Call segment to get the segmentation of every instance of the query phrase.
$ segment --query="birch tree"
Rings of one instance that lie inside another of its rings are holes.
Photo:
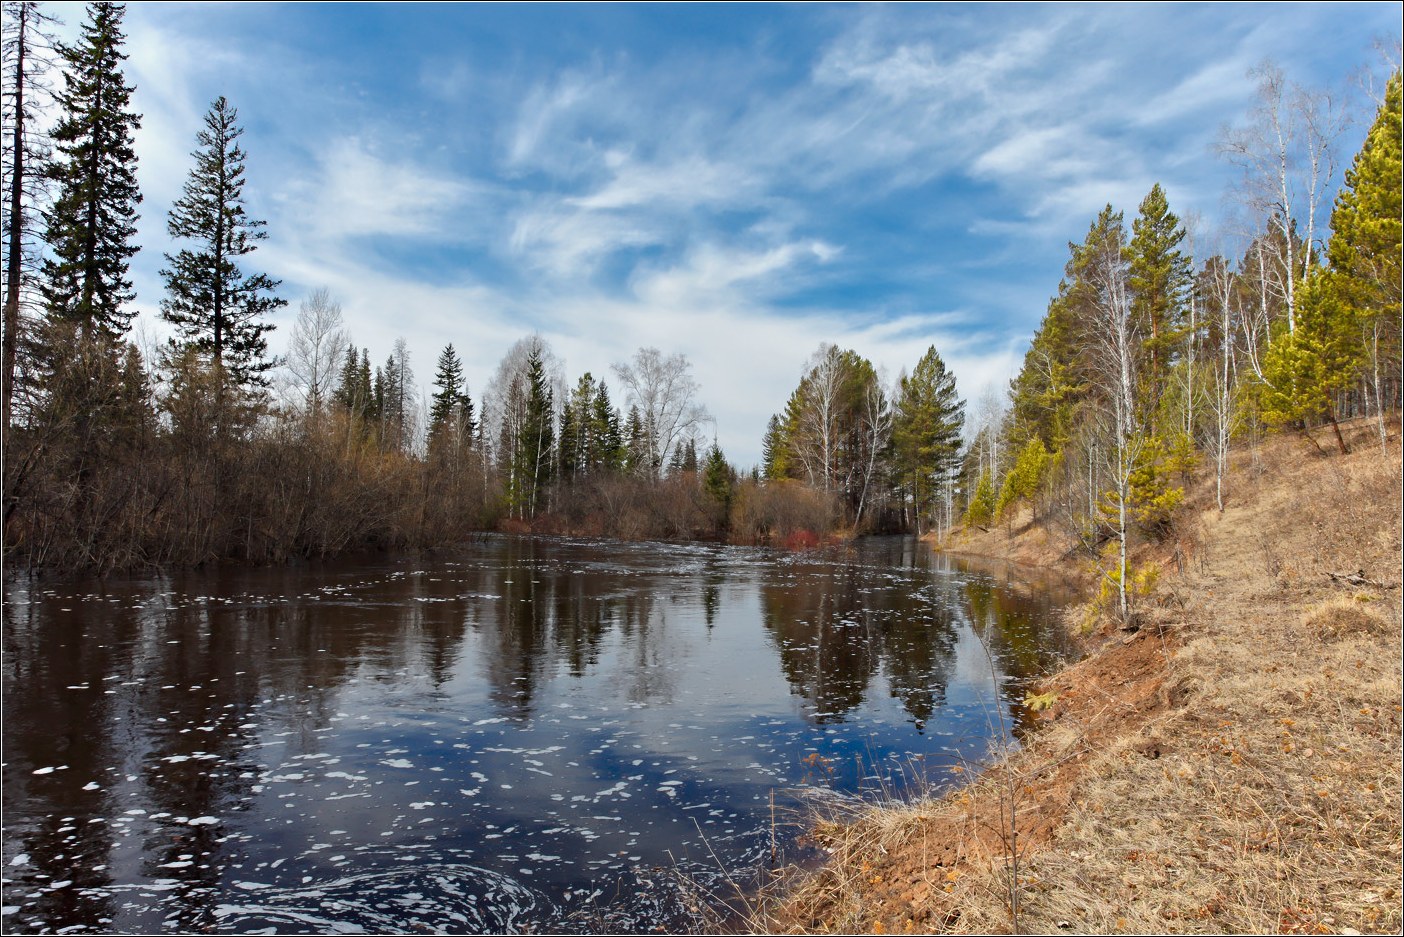
[[[1143,345],[1131,300],[1121,217],[1107,206],[1094,228],[1097,239],[1089,242],[1085,259],[1087,282],[1095,291],[1087,337],[1096,379],[1110,412],[1112,434],[1109,473],[1112,483],[1109,501],[1114,516],[1118,555],[1116,580],[1119,616],[1123,623],[1130,622],[1131,612],[1128,594],[1128,554],[1133,473],[1142,446],[1136,397],[1139,353]]]
[[[319,288],[302,301],[290,337],[287,366],[308,417],[314,417],[320,413],[330,398],[341,370],[349,339],[344,328],[341,306],[332,297],[329,289]]]
[[[1211,349],[1215,355],[1211,376],[1208,408],[1212,419],[1202,443],[1214,460],[1216,505],[1219,512],[1223,513],[1230,445],[1241,419],[1238,399],[1240,382],[1236,356],[1237,337],[1241,322],[1240,297],[1234,273],[1222,257],[1216,256],[1207,261],[1200,278],[1201,289],[1206,301],[1206,313],[1210,315]]]
[[[1295,330],[1298,285],[1315,264],[1316,227],[1323,201],[1336,171],[1335,143],[1348,124],[1342,104],[1329,93],[1310,91],[1289,83],[1280,67],[1267,60],[1248,73],[1258,82],[1258,103],[1246,125],[1222,131],[1219,144],[1221,153],[1244,172],[1239,198],[1277,235],[1282,249],[1278,259],[1281,268],[1263,283],[1274,283],[1282,292],[1289,333]],[[1259,254],[1260,265],[1268,258]],[[1303,221],[1305,232],[1297,231]]]
[[[615,364],[613,368],[627,392],[629,403],[638,409],[646,458],[645,475],[657,480],[678,445],[694,438],[698,430],[711,419],[705,408],[695,400],[700,387],[692,376],[690,363],[683,354],[674,354],[665,358],[657,348],[647,347],[638,350],[631,361]]]

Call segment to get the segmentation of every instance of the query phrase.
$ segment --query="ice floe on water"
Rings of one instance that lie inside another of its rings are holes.
[[[960,607],[959,585],[925,571],[698,545],[552,543],[492,539],[444,562],[336,564],[304,571],[238,570],[139,581],[102,591],[28,590],[22,628],[6,619],[7,658],[32,681],[6,689],[6,799],[4,916],[7,931],[331,933],[561,931],[627,931],[686,924],[691,900],[677,886],[680,873],[707,887],[768,861],[772,836],[789,843],[793,827],[772,828],[801,785],[897,791],[927,768],[982,758],[987,751],[995,694],[964,679],[979,668],[956,663],[969,623],[939,610]]]

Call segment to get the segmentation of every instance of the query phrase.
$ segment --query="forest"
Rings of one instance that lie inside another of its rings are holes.
[[[1214,467],[1220,507],[1234,490],[1227,469],[1230,448],[1269,432],[1298,432],[1318,450],[1346,449],[1340,421],[1369,417],[1383,448],[1400,405],[1400,73],[1373,90],[1366,142],[1348,162],[1336,151],[1350,113],[1339,100],[1293,85],[1272,65],[1260,67],[1258,109],[1222,135],[1219,156],[1242,168],[1237,230],[1210,235],[1177,217],[1159,183],[1151,186],[1128,226],[1124,209],[1106,205],[1070,250],[1065,271],[1011,387],[968,408],[936,346],[889,384],[861,353],[822,342],[766,430],[761,466],[735,467],[718,447],[687,357],[644,346],[606,375],[567,376],[545,338],[529,334],[506,351],[489,385],[471,398],[458,352],[448,344],[433,365],[432,395],[421,400],[405,343],[371,353],[346,332],[337,298],[321,289],[302,299],[283,355],[270,352],[271,313],[289,302],[255,261],[267,225],[247,214],[239,111],[220,96],[191,133],[198,149],[166,229],[183,247],[165,257],[161,313],[173,335],[163,347],[140,349],[131,335],[135,217],[141,201],[132,139],[140,124],[123,71],[122,5],[91,4],[77,42],[54,42],[42,4],[5,4],[4,107],[4,545],[7,565],[98,571],[225,561],[269,563],[349,551],[444,546],[484,530],[810,546],[830,537],[877,531],[945,532],[957,524],[995,526],[1021,506],[1075,534],[1090,556],[1104,557],[1113,600],[1125,615],[1138,572],[1127,565],[1129,543],[1167,534],[1188,473],[1200,463]]]

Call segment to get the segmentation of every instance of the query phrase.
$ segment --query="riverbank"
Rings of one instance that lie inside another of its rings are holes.
[[[1297,437],[1278,437],[1236,454],[1225,512],[1215,510],[1211,477],[1191,484],[1170,542],[1140,548],[1136,563],[1156,562],[1162,573],[1139,631],[1100,626],[1085,659],[1045,679],[1038,694],[1040,730],[1016,753],[965,789],[938,800],[836,813],[818,821],[814,837],[831,852],[831,861],[766,910],[758,926],[777,932],[1397,932],[1400,928],[1400,450],[1397,436],[1385,454],[1362,428],[1349,456],[1322,456]],[[958,531],[943,545],[952,550],[1033,562],[1085,577],[1088,569],[1053,532],[1026,519],[986,531]]]

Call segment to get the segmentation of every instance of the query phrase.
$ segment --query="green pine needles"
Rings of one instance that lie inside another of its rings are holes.
[[[272,293],[280,283],[262,274],[244,276],[235,261],[255,251],[257,241],[266,239],[265,222],[251,219],[245,210],[243,194],[246,153],[236,144],[243,131],[237,124],[237,112],[222,95],[214,101],[196,138],[200,147],[193,155],[196,161],[180,197],[171,210],[167,227],[171,237],[193,241],[195,246],[165,257],[170,267],[161,271],[168,295],[161,303],[162,316],[176,327],[179,336],[171,342],[177,350],[193,349],[227,372],[237,385],[262,387],[268,384],[265,374],[275,363],[268,357],[266,333],[274,328],[264,317],[287,302]]]
[[[127,332],[134,312],[128,305],[135,296],[127,265],[140,248],[130,243],[136,231],[137,206],[142,200],[136,177],[137,158],[132,143],[142,118],[129,109],[133,86],[127,85],[121,71],[124,5],[95,2],[88,7],[89,18],[76,44],[58,46],[65,63],[64,88],[54,96],[62,114],[51,135],[60,157],[48,172],[58,191],[47,217],[46,241],[50,252],[43,265],[41,288],[50,319],[78,325],[85,339],[97,332],[115,341]]]

